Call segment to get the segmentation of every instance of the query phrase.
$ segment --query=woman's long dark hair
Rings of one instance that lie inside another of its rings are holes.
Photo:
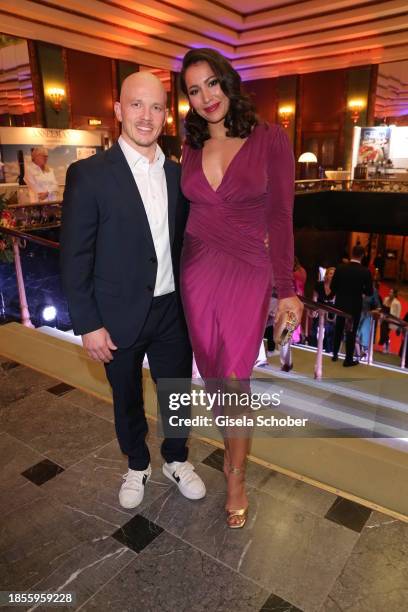
[[[192,65],[204,61],[208,63],[218,79],[222,90],[230,101],[229,110],[225,118],[224,125],[227,129],[226,136],[245,138],[249,136],[253,128],[258,122],[254,106],[249,97],[241,92],[241,79],[238,73],[224,57],[216,51],[208,48],[201,48],[188,51],[184,58],[181,73],[181,89],[188,97],[188,91],[185,81],[186,70]],[[186,141],[192,148],[197,149],[202,148],[204,141],[210,138],[207,121],[191,109],[187,113],[185,121]]]

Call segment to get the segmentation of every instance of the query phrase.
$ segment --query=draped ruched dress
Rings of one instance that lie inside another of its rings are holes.
[[[261,124],[256,126],[230,163],[218,188],[214,191],[203,172],[202,150],[184,146],[182,164],[182,191],[190,203],[190,212],[185,232],[181,262],[181,293],[190,337],[198,368],[203,378],[226,378],[233,375],[242,379],[250,377],[259,350],[267,319],[272,286],[276,287],[279,299],[294,295],[293,278],[293,229],[294,165],[292,147],[286,134],[281,126]]]

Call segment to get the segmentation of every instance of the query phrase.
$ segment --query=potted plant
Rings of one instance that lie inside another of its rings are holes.
[[[11,263],[14,259],[13,250],[13,246],[11,237],[5,233],[1,233],[1,227],[15,227],[15,220],[11,212],[7,208],[7,202],[5,194],[0,194],[0,262],[7,263]]]

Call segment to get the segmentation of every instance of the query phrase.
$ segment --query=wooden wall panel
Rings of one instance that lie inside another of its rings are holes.
[[[62,103],[61,109],[57,113],[53,108],[47,92],[50,87],[59,87],[64,89],[68,95],[66,84],[62,48],[57,46],[41,42],[37,42],[37,54],[39,69],[41,74],[43,91],[45,127],[49,128],[66,129],[70,127],[69,108],[67,96]]]
[[[131,74],[139,71],[139,65],[134,63],[128,62],[121,60],[117,60],[117,87],[120,92],[121,85],[124,79]]]
[[[351,171],[353,137],[354,125],[348,105],[349,101],[353,99],[360,99],[364,101],[365,107],[361,112],[357,125],[362,126],[366,126],[370,125],[368,117],[368,109],[370,97],[371,71],[372,66],[350,68],[347,72],[347,99],[345,113],[344,136],[344,168]]]
[[[114,126],[112,68],[110,59],[69,49],[67,49],[67,68],[71,98],[72,128],[77,129],[89,129],[88,119],[94,117],[102,120],[101,128],[106,128],[112,130]]]
[[[294,111],[289,124],[286,130],[289,137],[292,143],[295,143],[296,135],[296,123],[297,101],[298,75],[291,75],[289,76],[282,76],[277,79],[277,96],[278,100],[277,105],[277,111],[282,106],[292,106]]]
[[[301,140],[298,144],[297,154],[310,150],[317,155],[318,161],[323,167],[331,169],[344,166],[344,126],[347,97],[347,70],[334,70],[330,71],[302,75],[300,79],[300,92],[298,126],[301,136]]]
[[[340,129],[343,124],[344,105],[346,92],[347,74],[346,70],[335,70],[325,72],[306,74],[301,76],[302,84],[301,115],[302,113],[302,131],[335,131]]]
[[[251,97],[256,107],[257,112],[261,120],[271,123],[276,123],[277,117],[278,94],[277,89],[277,79],[261,79],[244,83],[244,89]]]

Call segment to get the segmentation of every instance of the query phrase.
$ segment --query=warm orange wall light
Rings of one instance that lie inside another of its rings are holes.
[[[180,102],[178,107],[179,113],[182,118],[186,118],[185,117],[190,109],[190,105],[186,102]]]
[[[65,97],[65,91],[63,88],[53,87],[52,88],[48,88],[47,93],[52,105],[53,109],[58,113],[61,109],[62,103]]]
[[[366,104],[364,100],[362,99],[350,99],[348,103],[348,108],[351,112],[351,117],[354,124],[356,124],[359,120],[361,111],[365,108]]]
[[[293,106],[288,105],[279,107],[278,112],[282,126],[285,128],[288,128],[291,119],[294,113],[294,109]]]

